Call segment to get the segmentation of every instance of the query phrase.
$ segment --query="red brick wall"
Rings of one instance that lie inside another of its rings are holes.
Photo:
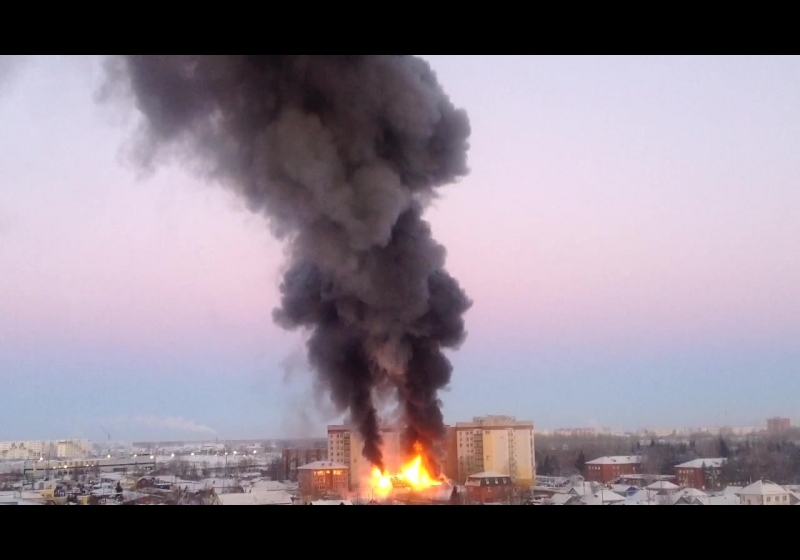
[[[676,468],[675,471],[677,480],[676,483],[680,486],[686,486],[701,490],[709,490],[713,481],[709,480],[706,480],[705,474],[702,468]],[[718,476],[721,469],[712,469]]]
[[[317,498],[326,495],[334,495],[343,497],[347,494],[349,482],[348,469],[324,469],[316,470],[302,469],[298,471],[298,482],[302,496],[309,498]]]
[[[633,463],[627,464],[613,464],[587,465],[585,479],[589,481],[608,483],[620,476],[640,473],[639,464]]]
[[[482,503],[497,502],[502,502],[508,498],[512,490],[513,486],[467,486],[467,492],[468,496],[471,501]]]

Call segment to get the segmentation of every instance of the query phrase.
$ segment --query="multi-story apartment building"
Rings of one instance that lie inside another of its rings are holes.
[[[773,436],[779,436],[785,434],[791,430],[791,422],[789,418],[774,417],[776,418],[769,418],[767,421],[767,429],[768,435]]]
[[[41,458],[69,458],[88,457],[91,452],[91,443],[86,440],[61,440],[55,441],[28,440],[24,441],[0,441],[0,459],[23,460],[33,460]]]
[[[534,424],[528,421],[518,421],[512,416],[487,416],[474,418],[472,422],[457,423],[450,430],[450,436],[447,473],[453,478],[454,473],[457,481],[462,484],[471,474],[492,472],[510,476],[517,486],[532,486],[535,482],[535,467]]]
[[[345,498],[348,493],[348,466],[337,462],[317,461],[298,468],[298,480],[302,498],[304,502],[325,497],[334,497]]]
[[[59,440],[56,445],[57,445],[56,457],[61,458],[76,458],[88,456],[91,452],[91,443],[86,440]]]
[[[674,468],[678,484],[683,487],[689,487],[701,490],[716,489],[719,483],[722,468],[726,461],[726,458],[711,458],[705,459],[701,458],[676,465]]]
[[[535,480],[534,426],[532,422],[517,421],[515,417],[505,416],[475,417],[472,422],[460,423],[448,427],[447,437],[439,451],[444,461],[444,475],[460,483],[464,483],[469,475],[490,471],[511,477],[518,486],[532,486]],[[361,481],[369,478],[372,465],[362,455],[363,443],[357,432],[344,425],[329,425],[328,430],[328,460],[346,465],[349,471],[351,489],[357,490]],[[381,433],[383,441],[382,450],[387,469],[394,471],[400,468],[405,457],[401,453],[401,432],[390,427],[384,427]]]
[[[367,459],[362,456],[363,441],[356,430],[352,430],[349,426],[341,425],[328,425],[328,443],[327,456],[329,461],[340,463],[347,466],[351,489],[357,490],[361,482],[369,477],[373,467]],[[382,448],[384,460],[388,469],[395,470],[399,468],[402,460],[400,453],[400,432],[389,427],[384,427],[381,431],[383,443]]]

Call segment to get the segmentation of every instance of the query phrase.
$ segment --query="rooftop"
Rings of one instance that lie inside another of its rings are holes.
[[[682,468],[697,469],[705,467],[712,468],[719,468],[726,462],[726,458],[706,458],[704,459],[697,459],[680,464],[676,465],[675,469],[676,468]]]
[[[220,505],[292,505],[292,500],[290,495],[284,491],[257,491],[257,492],[222,494],[218,496]]]
[[[675,490],[679,489],[679,486],[675,484],[668,481],[657,481],[647,486],[646,489],[653,490]]]
[[[473,474],[468,476],[468,478],[510,478],[510,475],[506,475],[491,471],[487,471],[479,473]]]
[[[740,495],[759,495],[763,496],[768,495],[779,495],[788,494],[789,491],[778,485],[769,481],[759,480],[744,488],[737,493]]]
[[[311,463],[298,467],[298,470],[311,470],[334,469],[349,469],[349,467],[343,464],[327,461],[316,461]]]
[[[621,464],[638,464],[642,462],[642,456],[606,456],[586,462],[587,465],[598,465]]]
[[[348,500],[317,500],[311,502],[310,505],[353,505],[352,501]]]

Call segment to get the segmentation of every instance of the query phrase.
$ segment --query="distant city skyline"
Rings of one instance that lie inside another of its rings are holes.
[[[800,412],[800,191],[797,187],[800,71],[799,57],[426,57],[455,104],[468,110],[472,125],[469,177],[447,189],[428,214],[436,238],[448,248],[448,268],[476,303],[466,316],[468,339],[459,351],[450,353],[454,368],[451,389],[441,395],[447,423],[489,414],[506,414],[533,421],[538,430],[600,425],[627,432],[646,426],[762,426],[770,416],[787,416],[797,425]],[[104,429],[123,440],[200,438],[323,437],[326,425],[342,418],[317,407],[310,374],[302,367],[302,332],[284,332],[271,322],[283,265],[282,249],[260,217],[249,213],[233,195],[174,167],[139,182],[119,154],[134,118],[93,102],[101,71],[96,57],[47,56],[0,62],[0,319],[0,440],[78,438],[103,441]]]

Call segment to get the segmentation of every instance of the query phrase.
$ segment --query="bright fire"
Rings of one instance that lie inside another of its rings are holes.
[[[415,444],[414,449],[416,453],[415,457],[401,468],[399,473],[394,475],[387,473],[382,473],[377,467],[372,470],[372,487],[375,493],[382,497],[388,496],[396,486],[406,487],[416,491],[423,490],[435,486],[443,485],[441,481],[433,479],[429,474],[422,463],[422,450],[420,444]]]

